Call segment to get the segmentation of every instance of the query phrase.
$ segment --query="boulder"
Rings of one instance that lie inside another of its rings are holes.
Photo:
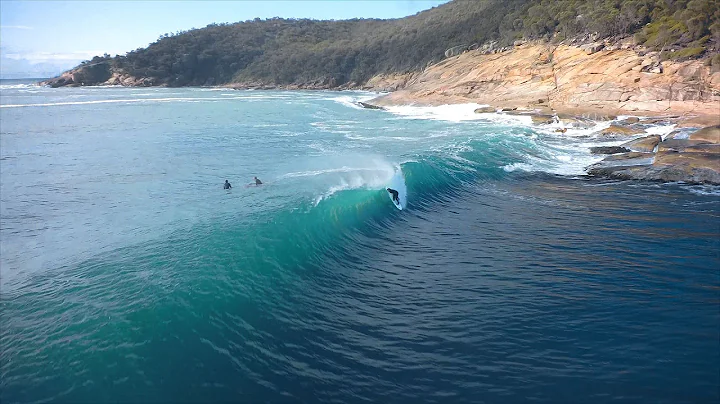
[[[588,174],[592,175],[612,177],[618,178],[617,173],[633,167],[650,166],[653,162],[654,153],[644,153],[630,152],[609,156],[601,161],[588,167]],[[632,178],[631,176],[621,178]]]
[[[720,144],[699,144],[695,145],[686,147],[683,151],[685,153],[709,153],[720,154]]]
[[[716,125],[703,128],[689,135],[689,140],[706,141],[712,143],[720,143],[720,125]]]
[[[621,145],[623,147],[636,152],[652,152],[662,139],[660,135],[652,135],[627,142]]]
[[[613,124],[599,133],[604,137],[612,138],[619,137],[623,137],[630,136],[642,133],[644,131],[628,127]]]
[[[513,109],[508,108],[504,108],[499,111],[502,112],[508,115],[529,116],[535,113],[535,111],[534,110],[530,110],[522,109],[518,110],[517,108]]]
[[[640,70],[642,72],[660,74],[662,74],[664,70],[663,71],[662,63],[660,62],[656,62],[644,61]]]
[[[593,121],[589,120],[571,117],[565,117],[560,119],[561,123],[564,125],[572,125],[573,128],[587,129],[591,128],[596,125]]]
[[[622,125],[629,125],[638,123],[640,121],[639,118],[635,117],[629,117],[619,122],[618,123]]]
[[[385,110],[386,110],[386,108],[379,106],[363,102],[358,102],[358,106],[359,105],[364,108],[368,109]]]
[[[592,44],[588,44],[580,46],[580,50],[581,48],[586,54],[590,55],[595,53],[603,49],[605,44],[601,43],[590,43]]]
[[[60,77],[62,78],[52,79],[42,83],[40,84],[44,85],[48,85],[53,88],[56,88],[73,84],[73,80],[68,78]]]
[[[494,113],[496,112],[496,108],[489,106],[485,106],[487,107],[481,107],[474,110],[475,113]]]
[[[701,184],[720,184],[720,144],[715,144],[702,140],[680,139],[672,139],[658,143],[658,153],[649,153],[633,152],[609,156],[600,162],[589,167],[588,174],[620,179],[647,180],[669,182],[683,182]],[[622,145],[643,145],[649,148],[660,136],[650,136]]]
[[[665,117],[660,117],[647,119],[642,121],[642,124],[647,125],[667,125],[671,124],[679,118],[681,118],[677,116],[663,116]]]
[[[687,138],[687,134],[679,130],[675,130],[668,134],[665,138],[665,140],[682,139]]]
[[[56,88],[75,84],[74,79],[74,75],[70,72],[65,72],[59,76],[39,83],[38,84],[42,86],[49,86],[53,88]]]
[[[558,117],[562,120],[569,119],[578,119],[598,121],[612,121],[617,119],[616,115],[605,114],[603,111],[599,110],[597,111],[589,112],[585,112],[576,115],[564,113],[558,113]]]
[[[532,122],[536,125],[551,124],[555,122],[555,120],[554,116],[550,115],[531,115]]]
[[[602,160],[601,163],[605,163],[607,165],[636,165],[649,164],[653,161],[650,160],[655,156],[654,153],[632,152],[627,152],[627,153],[611,155]]]
[[[447,58],[460,55],[468,49],[468,45],[460,45],[447,49],[445,52],[445,57]]]
[[[597,147],[591,147],[590,150],[592,154],[613,154],[630,152],[631,150],[628,149],[624,147],[616,146],[601,146]]]
[[[97,85],[106,82],[111,76],[110,68],[108,63],[103,62],[99,63],[95,63],[84,65],[78,68],[72,73],[74,82],[86,86]]]
[[[664,181],[680,181],[694,183],[720,184],[720,154],[716,153],[658,153],[652,167],[662,170],[660,179]]]
[[[533,105],[528,108],[531,108],[535,113],[549,115],[554,115],[554,110],[550,107],[546,105]]]
[[[694,147],[694,146],[710,144],[709,142],[699,140],[683,139],[673,139],[669,140],[666,140],[659,143],[657,153],[672,152],[683,152],[689,147]]]
[[[587,174],[605,177],[626,180],[640,180],[670,182],[683,182],[699,184],[720,184],[720,173],[712,168],[698,164],[700,160],[696,159],[695,163],[687,161],[681,163],[675,162],[669,165],[651,165],[604,167],[591,167]]]

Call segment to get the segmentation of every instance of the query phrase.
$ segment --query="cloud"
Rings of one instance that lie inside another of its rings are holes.
[[[0,57],[0,79],[13,78],[43,78],[52,77],[57,75],[64,71],[74,67],[77,63],[72,62],[64,63],[31,63],[26,60],[22,59],[17,60]]]
[[[84,51],[62,52],[48,52],[20,51],[16,49],[10,49],[5,46],[0,46],[0,78],[50,77],[55,76],[78,65],[83,61],[90,60],[95,56],[102,56],[106,51]],[[117,54],[125,54],[125,52],[117,52]]]
[[[56,52],[29,52],[25,53],[15,52],[7,52],[2,55],[3,58],[15,60],[25,60],[32,64],[55,62],[80,61],[92,59],[95,56],[101,56],[106,52],[100,51],[75,51],[73,52],[58,53]]]
[[[30,30],[34,29],[34,28],[30,26],[20,25],[2,25],[1,27],[0,25],[0,29],[13,29],[26,30]]]
[[[66,53],[38,52],[25,53],[13,52],[6,52],[5,49],[0,49],[0,78],[50,77],[55,76],[62,72],[77,66],[81,61],[91,59],[93,56],[102,54],[102,52],[86,51]]]

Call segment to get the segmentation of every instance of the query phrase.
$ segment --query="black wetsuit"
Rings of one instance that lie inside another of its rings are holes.
[[[391,189],[388,188],[387,190],[392,196],[393,201],[395,201],[399,204],[400,203],[398,193],[398,191]]]
[[[262,182],[260,180],[256,178],[255,181],[255,185],[262,185]]]
[[[224,185],[224,189],[231,189],[232,187],[231,185],[227,180]]]

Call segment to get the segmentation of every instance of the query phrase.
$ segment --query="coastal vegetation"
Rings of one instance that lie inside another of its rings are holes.
[[[409,17],[391,20],[361,19],[334,21],[274,18],[265,20],[257,19],[231,24],[212,24],[204,28],[162,35],[148,47],[113,57],[100,55],[85,63],[84,82],[90,83],[107,78],[114,72],[137,78],[147,78],[145,84],[175,86],[227,84],[231,83],[308,84],[331,87],[359,85],[378,74],[416,71],[443,59],[447,48],[480,46],[490,42],[496,47],[508,46],[519,40],[543,39],[550,41],[590,41],[605,38],[634,36],[636,43],[661,52],[662,59],[680,59],[697,58],[717,50],[720,39],[720,0],[464,0],[456,0]]]

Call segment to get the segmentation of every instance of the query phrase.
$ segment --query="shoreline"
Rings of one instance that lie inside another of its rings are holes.
[[[539,113],[556,113],[565,115],[605,117],[623,115],[658,117],[669,115],[680,116],[679,123],[684,126],[708,126],[720,124],[720,70],[713,72],[705,59],[680,62],[660,61],[658,52],[639,52],[631,48],[631,43],[620,43],[590,52],[587,47],[541,43],[526,43],[508,50],[487,54],[477,51],[470,51],[444,60],[426,68],[423,72],[408,74],[401,78],[395,76],[394,91],[390,94],[373,99],[369,103],[381,106],[400,105],[436,105],[474,102],[500,109],[537,109]],[[391,87],[381,79],[369,85]]]
[[[717,115],[705,110],[698,111],[694,105],[690,105],[680,102],[673,102],[673,106],[665,111],[643,110],[605,106],[596,107],[588,106],[584,107],[547,104],[532,104],[517,106],[511,103],[499,103],[483,102],[483,99],[462,97],[430,97],[414,98],[410,96],[395,96],[395,92],[374,98],[365,102],[366,104],[379,107],[407,106],[430,107],[474,103],[499,112],[513,111],[533,116],[555,115],[572,119],[584,119],[602,121],[611,121],[620,116],[665,119],[672,121],[679,127],[692,127],[699,128],[710,126],[720,125],[720,105]],[[713,106],[707,105],[708,109]]]
[[[714,71],[701,60],[681,62],[660,61],[658,52],[638,53],[627,44],[584,48],[570,45],[523,44],[512,49],[490,54],[471,51],[444,60],[425,69],[422,73],[410,75],[398,91],[367,101],[368,105],[380,107],[403,105],[437,105],[471,103],[490,106],[476,109],[477,114],[501,111],[508,114],[528,115],[538,127],[555,122],[563,125],[555,131],[563,133],[567,128],[583,124],[583,120],[612,121],[610,127],[602,131],[602,135],[625,142],[616,148],[600,148],[592,153],[608,155],[603,160],[586,168],[587,175],[607,178],[720,185],[720,71]],[[678,128],[697,128],[689,136],[675,131],[663,137],[647,133],[638,117],[664,121]],[[618,116],[635,117],[619,122]]]
[[[601,163],[587,168],[588,174],[615,178],[720,184],[720,69],[708,65],[708,58],[684,61],[661,60],[661,53],[638,48],[630,42],[602,43],[580,46],[534,42],[492,52],[472,50],[446,58],[417,72],[378,74],[362,85],[352,82],[337,86],[333,80],[318,80],[306,83],[280,85],[254,81],[211,86],[230,90],[331,91],[355,91],[390,92],[363,102],[361,106],[367,108],[380,108],[405,105],[430,106],[473,103],[490,106],[476,111],[486,113],[500,111],[510,114],[529,115],[537,126],[558,120],[565,128],[584,124],[583,120],[611,121],[613,139],[632,141],[645,132],[636,121],[625,124],[617,120],[618,116],[638,117],[660,120],[679,128],[696,128],[698,132],[685,137],[672,134],[658,140],[638,162],[634,153],[641,152],[628,146],[626,153],[610,153]],[[119,85],[133,87],[153,87],[153,79],[132,77],[121,71],[106,71],[99,81],[79,82],[79,78],[89,77],[89,67],[81,67],[40,83],[51,87],[93,85]]]

